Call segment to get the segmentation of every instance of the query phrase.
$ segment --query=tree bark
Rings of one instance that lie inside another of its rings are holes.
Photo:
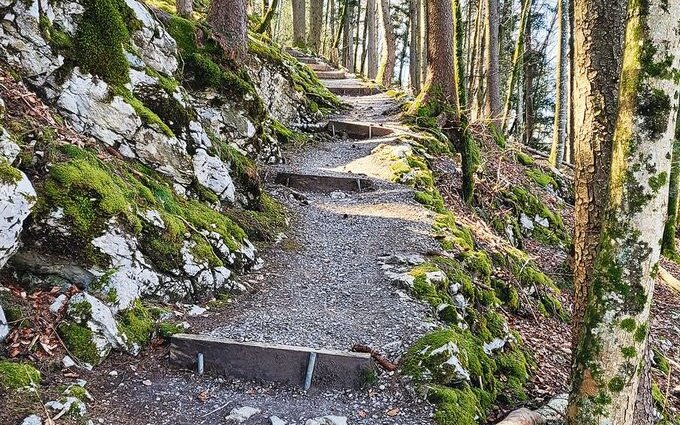
[[[626,0],[574,0],[574,53],[573,120],[575,128],[574,135],[575,216],[574,247],[575,252],[574,285],[573,344],[577,341],[590,282],[600,234],[603,208],[607,201],[608,186],[602,183],[608,181],[612,151],[612,144],[618,104],[618,92],[623,50],[623,44],[626,13]]]
[[[506,97],[501,126],[502,130],[507,130],[508,126],[508,119],[512,96],[515,84],[519,71],[518,67],[522,56],[522,51],[524,44],[523,38],[524,38],[526,24],[531,10],[532,0],[525,0],[522,9],[519,27],[518,37],[515,46],[509,79],[508,80]]]
[[[423,88],[411,107],[410,113],[415,113],[420,106],[428,101],[431,96],[436,94],[441,95],[443,101],[451,105],[458,105],[454,71],[454,46],[452,5],[450,0],[425,0],[427,23],[426,27],[427,37],[427,75]]]
[[[256,30],[257,33],[271,33],[271,22],[274,17],[276,13],[277,7],[278,9],[279,0],[272,0],[272,2],[265,14],[262,22]]]
[[[309,48],[316,53],[320,53],[321,45],[321,37],[323,24],[324,10],[324,0],[310,0],[310,19],[308,37],[307,43]]]
[[[377,72],[377,66],[378,68],[377,59],[378,55],[377,48],[376,19],[376,4],[375,0],[367,0],[366,12],[367,36],[367,77],[370,79],[375,79]]]
[[[353,49],[354,39],[352,29],[354,13],[354,4],[351,0],[346,3],[345,8],[344,24],[343,35],[344,33],[342,55],[343,61],[343,66],[350,71],[353,69],[354,62],[353,57]]]
[[[188,19],[192,19],[193,9],[193,0],[176,0],[176,6],[177,14],[181,17]]]
[[[383,39],[382,48],[376,81],[386,87],[392,84],[396,59],[395,44],[395,36],[391,21],[390,6],[390,0],[380,0],[379,18],[382,28]]]
[[[405,25],[405,30],[401,37],[402,47],[400,54],[399,61],[399,69],[397,77],[398,83],[398,87],[403,87],[403,83],[402,79],[404,66],[406,61],[407,51],[409,48],[410,21],[411,20],[406,20]]]
[[[207,20],[216,33],[215,37],[223,49],[227,58],[237,61],[243,57],[247,51],[247,21],[246,4],[244,0],[214,0],[209,8]]]
[[[305,47],[306,33],[306,0],[292,0],[293,26],[293,46],[303,48]]]
[[[353,53],[352,62],[353,60],[353,66],[351,70],[354,74],[362,71],[361,70],[357,70],[359,57],[358,53],[360,44],[361,12],[360,1],[356,5],[356,18],[354,22],[355,32],[354,38]]]
[[[499,81],[499,52],[500,48],[499,41],[499,0],[486,0],[487,17],[486,24],[486,35],[485,68],[487,85],[486,89],[485,104],[485,116],[492,121],[497,119],[501,114],[500,86]]]
[[[668,178],[670,170],[670,150],[674,138],[676,114],[672,112],[672,101],[679,90],[670,71],[680,66],[680,40],[677,36],[680,26],[680,3],[663,0],[651,0],[643,4],[637,0],[629,0],[624,53],[618,94],[619,102],[612,114],[615,121],[612,152],[611,170],[608,180],[609,191],[595,260],[587,282],[587,294],[581,332],[575,349],[571,391],[567,419],[569,425],[631,425],[635,423],[635,406],[641,379],[644,375],[648,345],[649,315],[661,246],[661,239],[668,198]],[[587,33],[591,21],[584,23],[584,4],[577,0],[575,9],[577,24],[576,46],[589,46],[578,41],[586,33],[592,39],[607,31],[617,31],[612,26],[598,26],[596,32]],[[604,111],[584,111],[588,97],[576,107],[576,117],[580,120],[585,114]],[[583,166],[582,160],[589,160],[578,143],[577,169]],[[609,19],[616,14],[611,1],[607,1],[605,16]],[[609,52],[616,51],[616,39],[607,38]],[[589,61],[588,72],[594,67],[605,62]],[[672,58],[672,63],[653,62],[659,58]],[[657,50],[653,59],[648,56],[649,48]],[[582,81],[577,77],[577,88],[582,88]],[[624,27],[624,19],[615,24]],[[577,61],[582,58],[577,47]],[[598,134],[589,134],[591,139],[597,138]]]
[[[557,11],[559,26],[557,53],[556,80],[556,87],[554,116],[553,137],[549,161],[552,166],[559,169],[564,159],[565,147],[567,143],[567,128],[569,101],[569,72],[570,68],[568,59],[569,39],[570,30],[569,25],[569,0],[558,0],[558,7]]]
[[[533,49],[532,38],[532,32],[531,15],[529,14],[527,21],[524,27],[524,51],[522,63],[523,67],[524,111],[524,124],[523,141],[526,146],[533,146],[533,136],[535,116],[534,105],[534,76],[536,72],[536,55]]]
[[[410,0],[409,5],[409,15],[411,21],[409,66],[410,82],[411,89],[413,93],[418,93],[421,87],[421,64],[420,57],[422,49],[421,40],[421,30],[422,32],[420,10],[421,12],[421,0]]]

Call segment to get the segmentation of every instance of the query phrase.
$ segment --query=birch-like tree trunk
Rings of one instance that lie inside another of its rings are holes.
[[[296,47],[305,47],[306,35],[306,0],[292,0],[293,28],[293,45]]]
[[[390,7],[390,0],[380,0],[379,18],[382,29],[382,48],[376,81],[385,86],[390,86],[393,78],[396,59],[395,35],[391,20]]]
[[[556,87],[553,132],[553,139],[549,159],[550,164],[554,167],[560,168],[564,159],[565,147],[567,143],[567,128],[569,105],[569,91],[568,87],[570,79],[569,74],[570,69],[568,55],[570,33],[569,22],[569,0],[558,0],[558,6],[557,10],[559,27],[558,32],[557,60],[556,73]]]
[[[603,208],[607,201],[608,187],[604,182],[609,180],[612,146],[618,103],[618,95],[626,14],[626,0],[574,0],[574,14],[573,113],[574,133],[575,218],[574,245],[575,256],[574,279],[574,304],[572,318],[575,345],[579,334],[599,240]]]
[[[241,59],[245,54],[247,50],[247,23],[246,2],[243,0],[214,0],[209,8],[207,20],[215,31],[215,37],[224,51],[226,56],[235,61]]]
[[[323,10],[324,0],[310,0],[310,18],[307,45],[314,53],[320,53],[321,45],[321,38],[323,23],[323,19],[324,15]]]
[[[410,85],[413,93],[418,93],[421,87],[421,63],[420,58],[422,49],[421,40],[421,30],[422,32],[420,10],[421,12],[421,0],[410,0],[409,5],[409,17],[411,21],[409,65]]]
[[[678,94],[678,86],[674,81],[674,70],[680,66],[680,20],[680,2],[629,0],[623,64],[621,72],[618,107],[614,114],[616,121],[614,133],[608,201],[588,292],[582,332],[575,348],[571,392],[567,417],[569,425],[633,425],[638,388],[644,371],[648,337],[650,308],[657,271],[668,198],[671,146],[674,138],[676,115],[673,111],[673,100]],[[576,16],[579,20],[582,5],[577,2]],[[583,152],[579,151],[576,158],[578,163]]]
[[[193,0],[176,0],[176,6],[177,14],[181,17],[188,19],[192,19],[193,9]]]
[[[679,259],[675,241],[676,237],[680,196],[680,104],[677,104],[678,112],[675,134],[672,151],[672,162],[669,183],[669,198],[662,245],[662,253],[666,256],[673,259]]]
[[[501,126],[502,130],[507,130],[509,112],[511,104],[512,95],[519,71],[519,65],[523,56],[522,52],[524,44],[524,38],[526,23],[528,20],[531,9],[532,0],[524,0],[520,19],[518,35],[515,46],[512,61],[510,73],[508,80],[505,103],[502,118]]]
[[[499,53],[500,49],[499,40],[499,29],[500,25],[499,18],[499,0],[486,0],[486,29],[485,70],[487,83],[485,101],[485,114],[487,118],[493,121],[501,115],[501,109],[500,86],[499,80],[500,76],[499,67]]]

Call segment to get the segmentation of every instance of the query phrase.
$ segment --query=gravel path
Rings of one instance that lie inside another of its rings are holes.
[[[219,315],[219,324],[209,332],[213,335],[245,341],[256,341],[346,350],[359,342],[379,349],[395,360],[418,338],[434,326],[428,308],[406,296],[384,276],[379,258],[386,255],[421,254],[438,247],[430,234],[433,213],[413,201],[413,193],[408,187],[373,178],[376,190],[363,193],[304,193],[306,200],[302,202],[292,196],[289,188],[270,186],[270,191],[291,208],[293,222],[288,237],[295,249],[282,249],[283,243],[264,254],[265,267],[245,278],[260,291],[238,298]],[[247,420],[244,424],[270,424],[272,414],[291,424],[305,424],[308,419],[328,415],[346,416],[349,424],[432,424],[432,410],[400,376],[382,372],[375,386],[363,391],[322,391],[313,389],[306,393],[294,388],[215,378],[206,378],[170,369],[161,363],[147,360],[145,364],[109,379],[97,379],[92,388],[98,401],[94,414],[106,413],[105,424],[138,423],[142,411],[149,424],[212,424],[231,423],[225,418],[232,408],[248,406],[260,409],[261,413]],[[285,166],[271,167],[270,174],[282,171],[310,174],[346,174],[343,167],[369,155],[379,143],[398,143],[394,138],[359,141],[337,137],[315,142],[300,152],[290,153]],[[382,94],[370,96],[344,98],[353,107],[338,118],[383,123],[394,119],[385,112],[395,108],[394,100]],[[196,397],[200,394],[210,394],[205,403]]]

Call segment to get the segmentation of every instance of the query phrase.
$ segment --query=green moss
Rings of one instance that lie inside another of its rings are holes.
[[[533,181],[540,186],[544,188],[551,186],[555,189],[559,187],[557,183],[551,175],[547,174],[536,168],[525,170],[525,174]]]
[[[184,330],[180,325],[168,322],[164,322],[159,324],[158,329],[160,336],[167,339],[171,337],[175,334],[182,333]]]
[[[531,156],[519,151],[515,151],[515,159],[520,163],[525,166],[529,166],[534,165],[535,161]]]
[[[174,133],[166,123],[162,119],[131,92],[125,88],[118,88],[113,89],[113,93],[120,96],[132,107],[143,122],[152,127],[156,127],[168,137],[174,137]]]
[[[629,332],[634,332],[636,328],[636,323],[634,319],[630,318],[625,318],[627,319],[623,319],[620,323],[620,327],[625,330]]]
[[[15,362],[7,360],[0,360],[0,386],[7,391],[15,391],[25,388],[39,385],[41,380],[41,373],[34,367],[31,364],[22,362]]]
[[[75,397],[83,402],[86,402],[91,399],[91,396],[87,390],[83,386],[77,385],[71,385],[65,393],[65,395]]]
[[[151,337],[154,329],[154,323],[148,310],[137,300],[132,306],[121,314],[117,323],[120,332],[127,338],[128,342],[135,343],[141,346],[147,343]]]
[[[109,83],[114,86],[122,86],[129,81],[129,64],[124,53],[124,46],[129,43],[131,30],[136,29],[139,24],[134,17],[134,12],[121,0],[87,0],[82,3],[86,10],[80,19],[74,42],[74,53],[77,64],[81,66],[83,70],[99,76]]]
[[[613,378],[609,381],[608,386],[609,391],[613,393],[617,393],[622,391],[625,385],[623,380],[619,377],[618,376]]]
[[[518,221],[523,214],[532,219],[537,216],[547,220],[548,227],[535,223],[532,231],[532,236],[539,241],[552,245],[565,247],[569,245],[570,241],[570,237],[565,227],[562,217],[556,212],[551,211],[537,196],[524,188],[520,187],[515,187],[511,189],[502,191],[501,195],[504,199],[506,204],[512,207],[515,212],[515,217]]]
[[[243,209],[231,209],[226,212],[236,223],[246,230],[250,240],[269,242],[275,241],[279,234],[288,227],[288,212],[282,204],[268,194],[263,192],[260,197],[258,209],[251,210]]]
[[[647,336],[647,325],[645,324],[640,324],[635,331],[634,338],[636,342],[643,342]]]
[[[79,360],[94,365],[98,364],[101,360],[98,349],[93,341],[93,334],[91,330],[85,326],[74,323],[67,322],[60,325],[58,329],[60,335],[69,350],[69,352]]]
[[[19,182],[22,178],[21,172],[17,169],[11,166],[6,159],[0,157],[0,183],[9,184],[15,184]]]
[[[451,388],[443,386],[435,385],[428,387],[428,400],[437,406],[434,418],[437,424],[442,425],[476,425],[485,420],[486,415],[486,411],[489,407],[488,397],[482,390],[466,387],[459,389]]]
[[[653,364],[655,368],[665,375],[668,375],[670,372],[670,365],[668,360],[661,351],[655,348],[653,351]]]
[[[666,397],[660,389],[657,383],[652,383],[652,398],[657,408],[661,411],[665,411],[667,402]]]
[[[269,128],[272,133],[279,143],[283,145],[293,145],[299,147],[305,144],[309,139],[307,136],[302,133],[292,130],[288,128],[278,121],[274,119],[270,120]]]

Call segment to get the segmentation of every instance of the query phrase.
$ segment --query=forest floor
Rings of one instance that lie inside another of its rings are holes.
[[[241,278],[252,290],[196,317],[182,316],[191,326],[188,333],[205,333],[240,340],[273,342],[292,345],[349,350],[356,343],[377,348],[395,363],[413,342],[436,325],[429,306],[413,299],[384,275],[381,259],[390,256],[424,255],[440,249],[430,230],[435,213],[414,201],[414,189],[388,180],[390,164],[376,161],[372,153],[378,145],[402,145],[398,135],[359,140],[319,132],[303,147],[286,152],[286,165],[268,166],[264,173],[269,181],[279,172],[339,176],[366,175],[376,188],[363,193],[299,191],[268,182],[267,190],[288,208],[292,223],[285,236],[262,252],[265,267]],[[381,371],[376,384],[362,390],[303,390],[280,385],[201,376],[169,366],[167,345],[159,339],[136,357],[115,353],[93,371],[63,372],[57,368],[46,376],[47,385],[53,387],[84,378],[93,397],[86,416],[98,424],[213,424],[230,423],[227,417],[232,409],[249,406],[260,410],[244,424],[271,424],[276,416],[291,425],[304,424],[308,419],[331,415],[346,417],[349,424],[431,425],[433,409],[402,375]],[[531,407],[567,390],[570,357],[569,324],[557,318],[530,313],[522,315],[506,314],[508,321],[522,336],[537,365],[527,389]],[[652,340],[671,362],[671,380],[657,373],[655,377],[673,409],[680,410],[680,397],[671,393],[680,383],[680,295],[659,282],[656,289],[652,318]],[[348,107],[334,118],[398,127],[399,102],[383,93],[366,96],[343,96]],[[455,216],[474,229],[489,229],[484,220],[458,197],[461,174],[447,171],[456,167],[447,158],[434,161],[438,187]],[[546,273],[557,281],[564,277],[565,252],[528,240],[524,247]],[[491,414],[491,419],[498,418],[517,406],[503,406]],[[561,293],[561,301],[567,310],[571,305],[568,288]],[[572,211],[568,207],[562,213],[569,228],[573,222]],[[680,278],[680,266],[663,263],[673,275]],[[499,173],[513,174],[515,165],[505,163]],[[361,85],[357,79],[333,84]],[[494,167],[496,158],[487,158],[487,163]],[[481,184],[479,191],[492,190]]]

